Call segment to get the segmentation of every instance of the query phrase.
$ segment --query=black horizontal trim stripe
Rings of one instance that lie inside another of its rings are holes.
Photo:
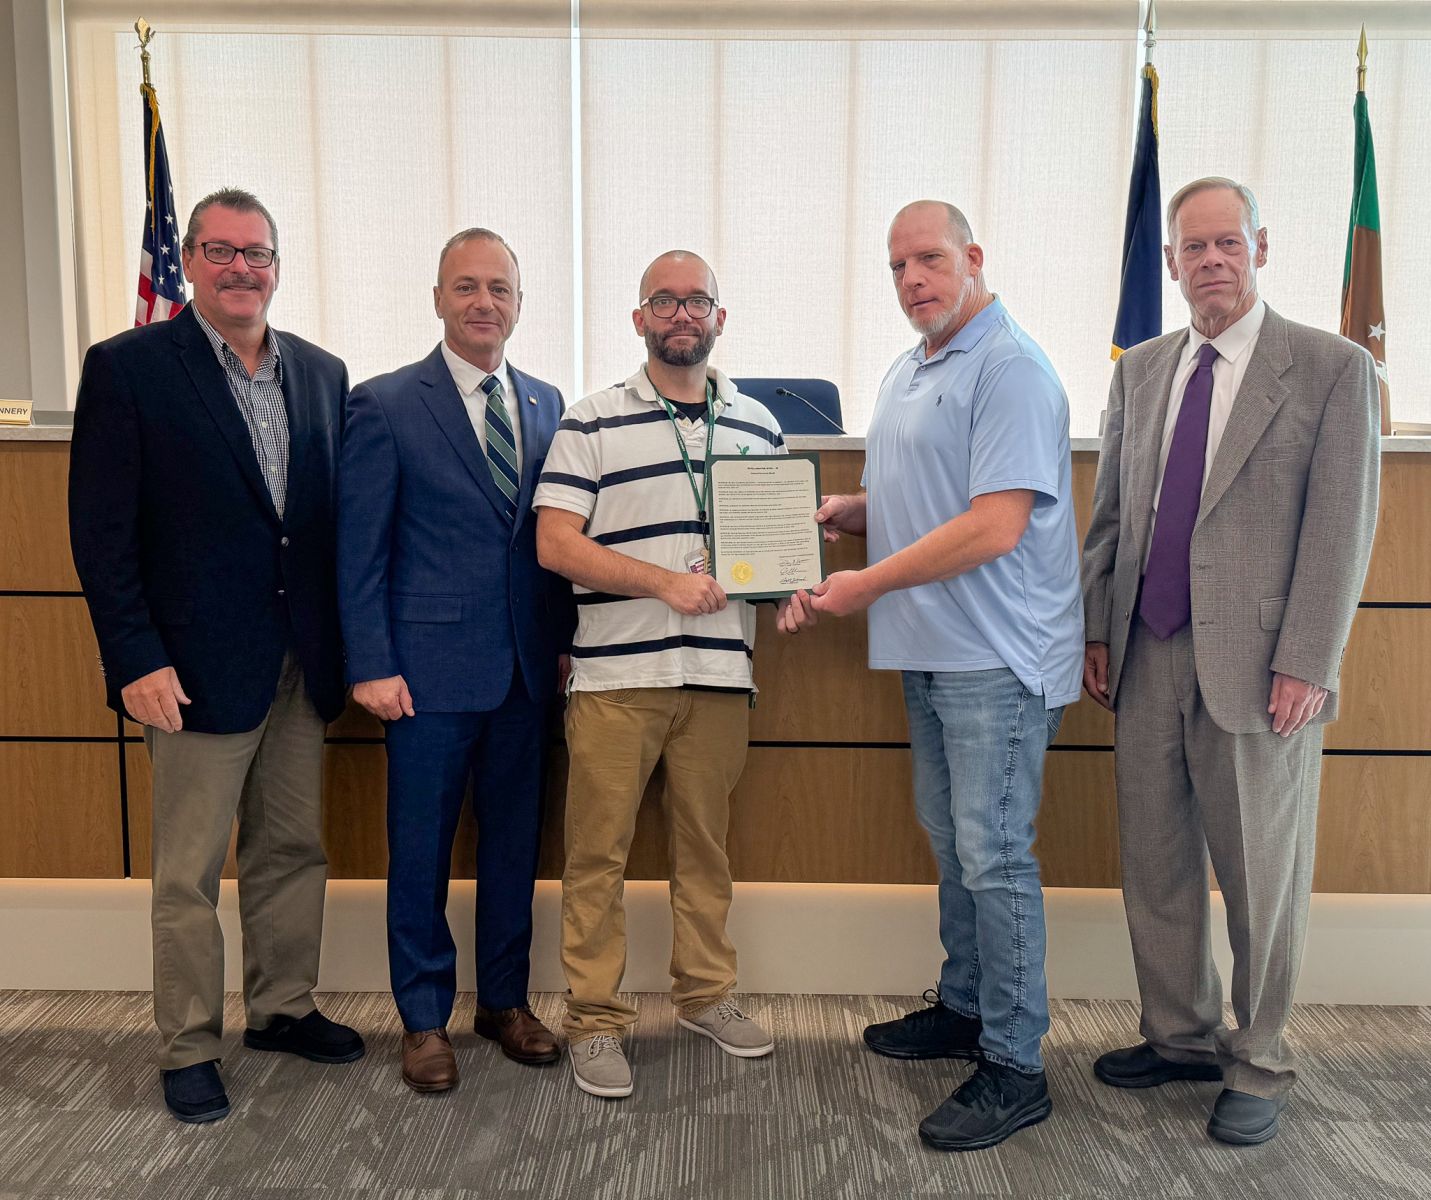
[[[588,593],[574,593],[574,599],[577,606],[603,604],[619,602],[636,599],[643,599],[643,597],[633,597],[615,594],[596,592]]]
[[[685,470],[684,463],[679,459],[672,459],[662,462],[653,463],[605,474],[601,477],[599,486],[603,488],[673,474],[683,474]],[[704,474],[704,461],[696,459],[690,463],[694,474],[700,475]]]
[[[649,412],[601,417],[585,422],[570,417],[564,418],[560,423],[558,429],[575,431],[588,434],[604,429],[667,421],[667,416],[663,411],[654,410]]]
[[[612,545],[683,533],[704,534],[702,523],[696,520],[681,520],[664,522],[634,527],[623,530],[610,531],[596,536],[593,540],[603,545]]]
[[[37,743],[52,744],[61,743],[84,744],[115,744],[120,740],[117,734],[88,736],[84,735],[0,735],[0,743]]]
[[[770,444],[776,446],[784,445],[784,439],[782,435],[763,426],[749,422],[739,421],[723,415],[717,420],[717,425],[743,431],[758,437]]]
[[[544,471],[539,479],[540,484],[554,484],[574,487],[595,494],[599,489],[598,484],[588,479],[578,476],[552,471]]]
[[[666,650],[683,648],[704,649],[733,652],[738,651],[750,656],[752,652],[743,640],[684,635],[629,643],[616,643],[598,646],[573,648],[572,657],[580,658],[621,656],[660,652]]]
[[[1359,609],[1426,609],[1431,608],[1431,601],[1363,601],[1358,604]]]

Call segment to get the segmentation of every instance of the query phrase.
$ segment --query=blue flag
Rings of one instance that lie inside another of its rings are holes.
[[[135,325],[139,326],[169,318],[177,314],[186,304],[185,284],[180,257],[180,230],[174,203],[169,166],[156,93],[146,84],[141,87],[144,109],[143,121],[145,142],[146,211],[142,242]]]
[[[1158,157],[1157,104],[1158,76],[1151,63],[1144,67],[1139,128],[1130,184],[1123,245],[1120,295],[1110,356],[1115,360],[1127,349],[1162,333],[1162,217]]]

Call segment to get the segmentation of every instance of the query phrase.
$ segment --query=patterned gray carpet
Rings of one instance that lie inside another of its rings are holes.
[[[922,1148],[914,1128],[969,1069],[958,1063],[894,1063],[862,1050],[861,1027],[907,1009],[912,1001],[896,997],[751,996],[746,1006],[773,1027],[780,1044],[771,1058],[742,1062],[677,1026],[664,996],[641,996],[643,1022],[629,1044],[638,1088],[628,1101],[601,1101],[576,1091],[565,1059],[552,1068],[520,1068],[470,1033],[472,997],[461,996],[454,1026],[462,1084],[448,1096],[415,1097],[399,1081],[396,1065],[399,1028],[387,995],[343,994],[323,998],[326,1013],[360,1028],[370,1053],[354,1066],[327,1067],[243,1049],[231,1033],[224,1070],[234,1108],[228,1120],[203,1128],[178,1124],[161,1107],[147,994],[0,992],[0,1198],[216,1200],[600,1200],[930,1197],[1188,1197],[1423,1199],[1431,1195],[1431,1009],[1300,1007],[1290,1034],[1302,1057],[1302,1080],[1277,1140],[1259,1148],[1233,1149],[1209,1141],[1203,1127],[1217,1085],[1179,1084],[1144,1092],[1116,1091],[1095,1082],[1088,1065],[1099,1051],[1130,1040],[1137,1019],[1131,1003],[1056,1002],[1047,1052],[1054,1117],[992,1151],[952,1156]],[[536,1009],[550,1023],[558,1017],[559,998],[544,994]],[[227,1019],[240,1030],[241,1010],[232,997]]]

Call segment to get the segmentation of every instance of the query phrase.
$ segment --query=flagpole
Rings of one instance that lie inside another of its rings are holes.
[[[1156,35],[1157,25],[1156,21],[1155,0],[1149,0],[1143,28],[1145,41],[1145,67],[1152,67],[1153,53],[1156,43]]]
[[[1357,87],[1359,93],[1365,93],[1365,88],[1367,68],[1368,48],[1365,23],[1362,22],[1358,50]]]
[[[147,46],[154,35],[154,30],[145,19],[141,17],[134,24],[135,31],[139,38],[143,79],[142,88],[147,91],[152,89],[150,77],[150,54]]]

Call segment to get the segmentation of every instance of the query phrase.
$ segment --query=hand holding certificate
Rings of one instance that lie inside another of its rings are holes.
[[[820,502],[818,459],[813,455],[794,454],[762,456],[714,456],[708,460],[713,550],[712,574],[726,594],[746,599],[783,598],[800,589],[810,589],[824,577],[822,530],[813,519]]]

